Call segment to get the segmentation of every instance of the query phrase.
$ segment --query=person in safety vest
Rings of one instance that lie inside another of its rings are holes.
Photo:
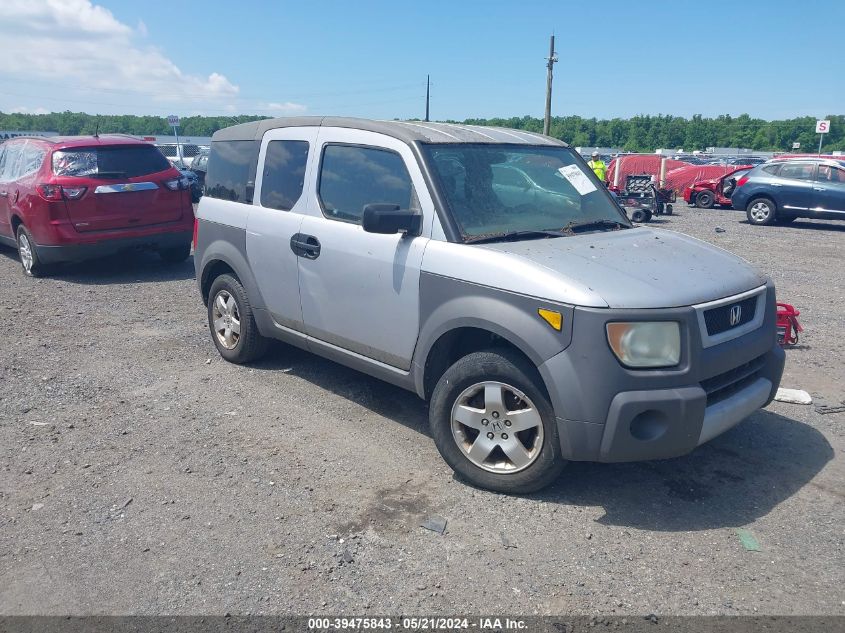
[[[606,182],[606,176],[607,166],[599,157],[599,153],[594,151],[591,156],[591,160],[587,164],[594,172],[601,182]]]

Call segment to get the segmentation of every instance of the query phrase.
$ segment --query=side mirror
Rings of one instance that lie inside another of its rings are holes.
[[[364,206],[362,222],[363,229],[367,232],[379,234],[392,234],[403,232],[409,235],[416,235],[420,233],[422,216],[413,210],[401,209],[399,205],[387,203],[372,203]]]

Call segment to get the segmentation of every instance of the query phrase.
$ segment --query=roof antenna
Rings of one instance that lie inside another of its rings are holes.
[[[99,123],[99,116],[97,116],[95,126],[95,130],[94,137],[97,138],[98,138]]]

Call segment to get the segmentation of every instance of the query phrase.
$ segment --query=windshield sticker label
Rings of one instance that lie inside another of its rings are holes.
[[[583,196],[596,191],[596,187],[590,180],[587,175],[582,172],[578,165],[568,165],[558,169],[558,172],[576,189],[579,194]]]

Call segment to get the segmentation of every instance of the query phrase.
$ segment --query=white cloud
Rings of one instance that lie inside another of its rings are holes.
[[[185,73],[159,49],[135,41],[146,34],[146,25],[140,21],[136,30],[116,19],[110,11],[87,0],[0,0],[0,72],[27,80],[54,81],[61,89],[57,94],[66,94],[70,85],[77,95],[96,93],[99,101],[125,100],[137,109],[139,100],[172,103],[190,102],[196,108],[200,103],[209,106],[232,101],[240,90],[222,74],[214,72],[205,77]]]
[[[137,26],[137,32],[143,37],[147,37],[148,33],[148,29],[144,21],[139,19]]]
[[[307,110],[307,106],[298,103],[288,102],[279,103],[277,102],[270,102],[260,106],[258,110],[289,114],[303,113]]]

